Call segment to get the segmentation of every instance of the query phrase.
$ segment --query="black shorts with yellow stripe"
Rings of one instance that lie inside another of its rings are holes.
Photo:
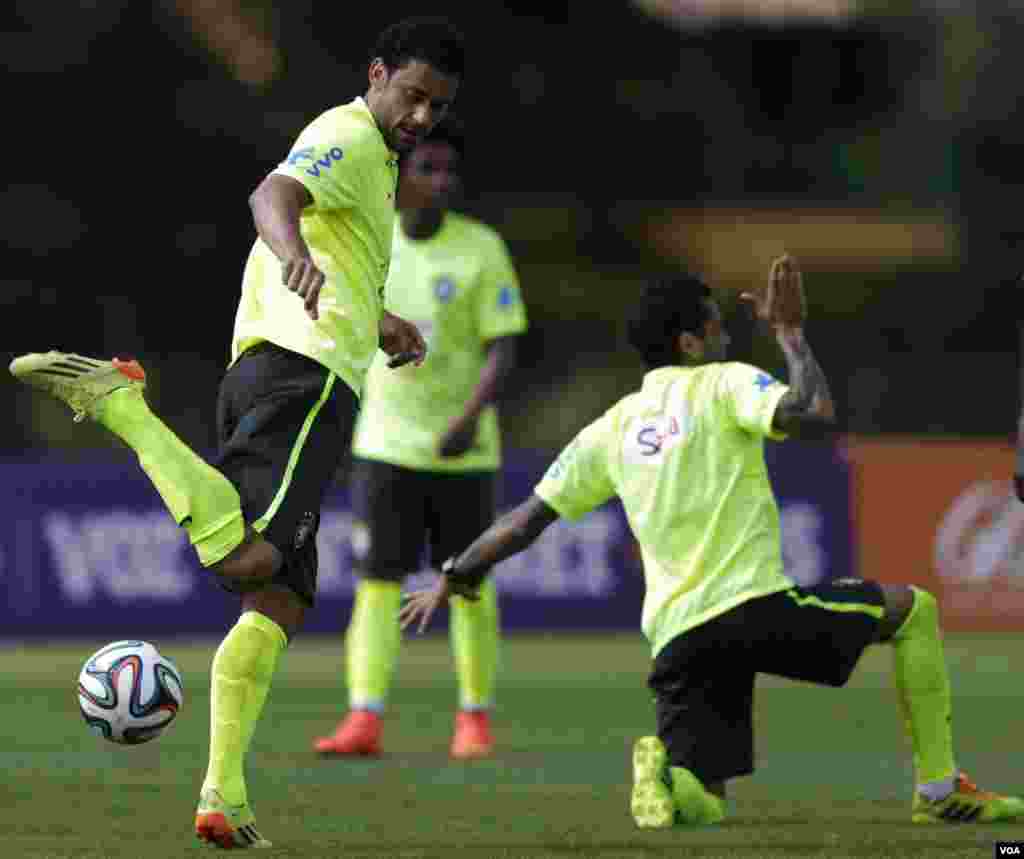
[[[761,673],[836,687],[846,684],[865,647],[877,640],[879,623],[886,608],[880,584],[858,579],[841,579],[810,588],[796,587],[750,600],[674,638],[658,653],[648,683],[655,695],[658,735],[667,748],[670,765],[688,768],[706,785],[754,772],[754,752],[752,708],[756,674]]]
[[[219,451],[214,464],[238,489],[245,521],[282,552],[284,563],[274,581],[291,589],[310,607],[314,603],[317,573],[316,535],[323,499],[341,464],[347,457],[359,402],[352,390],[330,370],[310,358],[265,341],[247,350],[227,371],[220,388],[217,413]],[[220,581],[230,591],[230,583]]]

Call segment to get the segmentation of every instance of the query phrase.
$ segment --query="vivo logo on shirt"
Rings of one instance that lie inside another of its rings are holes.
[[[321,169],[329,169],[333,163],[343,159],[343,150],[339,147],[332,147],[321,156],[316,156],[316,151],[313,146],[293,151],[287,159],[287,163],[294,167],[302,163],[306,164],[304,172],[315,178],[319,178],[321,174]]]

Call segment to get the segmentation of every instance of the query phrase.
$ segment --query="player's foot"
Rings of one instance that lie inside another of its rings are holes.
[[[201,794],[195,817],[195,830],[197,838],[205,842],[224,849],[269,848],[273,845],[258,833],[254,826],[254,816],[248,805],[234,806],[227,804],[215,789],[205,789]]]
[[[22,382],[44,391],[66,403],[75,413],[75,421],[81,421],[98,400],[115,390],[129,386],[144,387],[145,373],[138,361],[115,358],[109,362],[67,353],[51,351],[46,353],[32,353],[15,358],[9,366],[10,372]]]
[[[987,823],[1005,821],[1024,820],[1024,799],[980,790],[963,772],[957,776],[954,789],[947,797],[936,801],[930,801],[915,791],[912,809],[912,823]]]
[[[314,741],[314,751],[325,756],[379,756],[381,752],[380,742],[382,727],[380,715],[371,711],[353,709],[337,727],[331,736],[319,738]]]
[[[494,743],[490,728],[490,720],[488,711],[474,711],[460,710],[456,715],[455,727],[450,749],[451,758],[466,760],[489,757],[493,752]]]
[[[726,817],[726,805],[725,800],[709,792],[702,783],[690,770],[680,767],[669,767],[669,779],[676,810],[676,823],[690,825],[711,825],[721,823]]]
[[[639,828],[669,828],[675,823],[676,807],[668,779],[667,752],[662,742],[655,735],[637,739],[633,749],[633,785],[631,797],[631,811],[634,820]]]

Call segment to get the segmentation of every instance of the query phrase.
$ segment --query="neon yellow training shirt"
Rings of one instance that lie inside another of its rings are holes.
[[[280,262],[261,238],[257,238],[246,262],[232,345],[232,363],[248,347],[266,340],[316,360],[334,372],[359,395],[368,368],[378,348],[383,289],[390,262],[398,157],[388,148],[364,100],[360,98],[321,114],[301,132],[289,157],[272,172],[299,180],[309,191],[314,201],[301,215],[300,228],[315,263],[326,276],[319,298],[319,320],[309,319],[301,299],[282,283]]]
[[[794,586],[783,570],[779,516],[763,455],[763,437],[775,437],[771,425],[778,402],[788,388],[760,370],[744,363],[728,362],[693,367],[663,367],[646,374],[641,390],[625,397],[593,423],[584,428],[563,451],[535,489],[535,493],[560,515],[572,520],[617,495],[621,499],[632,530],[642,549],[646,589],[641,625],[655,656],[671,639],[745,601]]]
[[[386,367],[387,355],[379,354],[371,367],[352,446],[356,456],[435,473],[498,469],[501,463],[500,438],[496,409],[488,406],[481,414],[474,446],[460,457],[441,458],[437,446],[452,420],[461,414],[475,387],[487,358],[486,347],[489,340],[525,331],[527,323],[515,271],[503,241],[493,229],[464,215],[448,212],[436,234],[422,241],[408,238],[396,218],[391,270],[386,289],[387,310],[417,324],[429,345],[424,365],[390,369]]]

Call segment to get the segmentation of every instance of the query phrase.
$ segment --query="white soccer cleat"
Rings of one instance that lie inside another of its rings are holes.
[[[137,361],[116,358],[106,361],[55,351],[44,353],[32,353],[15,358],[8,367],[16,378],[65,402],[75,413],[74,421],[79,422],[86,417],[90,408],[100,399],[115,390],[130,386],[145,387],[145,372]]]

